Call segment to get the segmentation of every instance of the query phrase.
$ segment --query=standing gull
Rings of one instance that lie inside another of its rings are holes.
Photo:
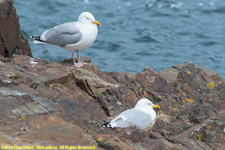
[[[136,127],[139,129],[144,129],[148,127],[148,126],[152,124],[156,117],[156,113],[154,109],[152,108],[160,108],[160,106],[159,105],[155,105],[149,100],[145,98],[143,98],[139,100],[134,108],[127,110],[119,114],[119,115],[109,122],[101,125],[103,127],[107,127],[111,128],[118,127],[124,128],[125,127]]]
[[[74,65],[77,67],[81,67],[86,63],[79,59],[79,50],[85,49],[91,46],[93,42],[94,42],[96,38],[98,33],[98,29],[96,25],[101,26],[101,24],[97,21],[96,21],[94,17],[91,13],[87,12],[84,12],[80,14],[80,15],[77,22],[72,22],[61,24],[45,31],[43,33],[41,36],[31,36],[30,38],[34,40],[35,40],[34,43],[51,44],[56,45],[67,50],[70,50],[72,54]],[[77,52],[77,62],[75,61],[74,54],[74,50],[78,51]]]

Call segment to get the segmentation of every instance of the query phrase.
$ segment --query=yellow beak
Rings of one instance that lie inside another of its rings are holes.
[[[95,24],[99,26],[101,26],[101,23],[97,21],[93,21],[93,24]]]
[[[154,105],[153,108],[160,109],[160,106],[158,105]]]

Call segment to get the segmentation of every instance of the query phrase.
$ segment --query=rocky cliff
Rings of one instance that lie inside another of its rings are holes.
[[[32,56],[31,50],[27,40],[21,30],[20,31],[19,19],[16,13],[16,11],[13,5],[13,0],[0,0],[0,54],[3,56],[8,57],[12,57],[13,54],[21,54],[25,55]]]
[[[97,149],[151,149],[155,150],[194,149],[199,149],[216,150],[225,148],[225,103],[224,99],[225,95],[225,85],[220,75],[205,68],[199,66],[191,62],[185,64],[177,65],[158,73],[148,68],[134,75],[130,73],[119,73],[115,72],[107,73],[102,72],[94,65],[89,63],[82,68],[75,68],[72,63],[64,63],[60,64],[30,57],[22,55],[14,55],[12,59],[0,57],[0,106],[1,110],[0,115],[0,141],[1,145],[24,145],[31,146],[38,145],[47,146],[74,145],[93,146]],[[107,129],[99,127],[101,124],[125,110],[134,107],[137,101],[143,97],[149,98],[156,104],[160,105],[161,109],[157,113],[158,116],[154,125],[145,130],[139,130],[135,128],[115,129]]]

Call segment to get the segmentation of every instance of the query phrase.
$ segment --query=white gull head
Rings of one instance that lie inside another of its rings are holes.
[[[152,108],[161,108],[157,105],[154,105],[151,101],[145,98],[141,98],[143,99],[140,99],[137,103],[134,108],[144,112],[151,115],[152,116],[152,120],[154,120],[156,117],[156,113],[154,109]]]
[[[97,21],[96,21],[94,17],[91,13],[87,12],[82,12],[84,13],[81,13],[78,19],[79,24],[80,23],[87,24],[94,24],[100,26],[102,25]]]

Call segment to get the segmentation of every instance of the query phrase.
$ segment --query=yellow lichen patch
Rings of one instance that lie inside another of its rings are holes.
[[[160,98],[162,98],[161,94],[159,97]]]
[[[52,88],[54,84],[49,84],[49,87]]]
[[[96,140],[101,141],[104,139],[101,137],[100,137]]]
[[[201,135],[197,134],[197,140],[200,141],[200,136]]]
[[[36,113],[39,111],[35,110]]]
[[[198,91],[201,91],[201,89],[198,89]]]
[[[26,116],[22,116],[22,120],[26,119]]]
[[[62,85],[59,83],[57,83],[57,85]]]
[[[186,73],[190,75],[192,73],[190,71],[186,71],[188,72]]]
[[[207,86],[211,89],[214,87],[215,87],[215,83],[211,82],[206,84],[208,85]]]
[[[194,101],[194,100],[187,98],[188,102],[193,103]]]
[[[209,126],[208,125],[208,129],[211,129],[213,127]]]
[[[140,88],[140,92],[141,91],[144,89]]]
[[[204,114],[203,117],[206,117]]]

